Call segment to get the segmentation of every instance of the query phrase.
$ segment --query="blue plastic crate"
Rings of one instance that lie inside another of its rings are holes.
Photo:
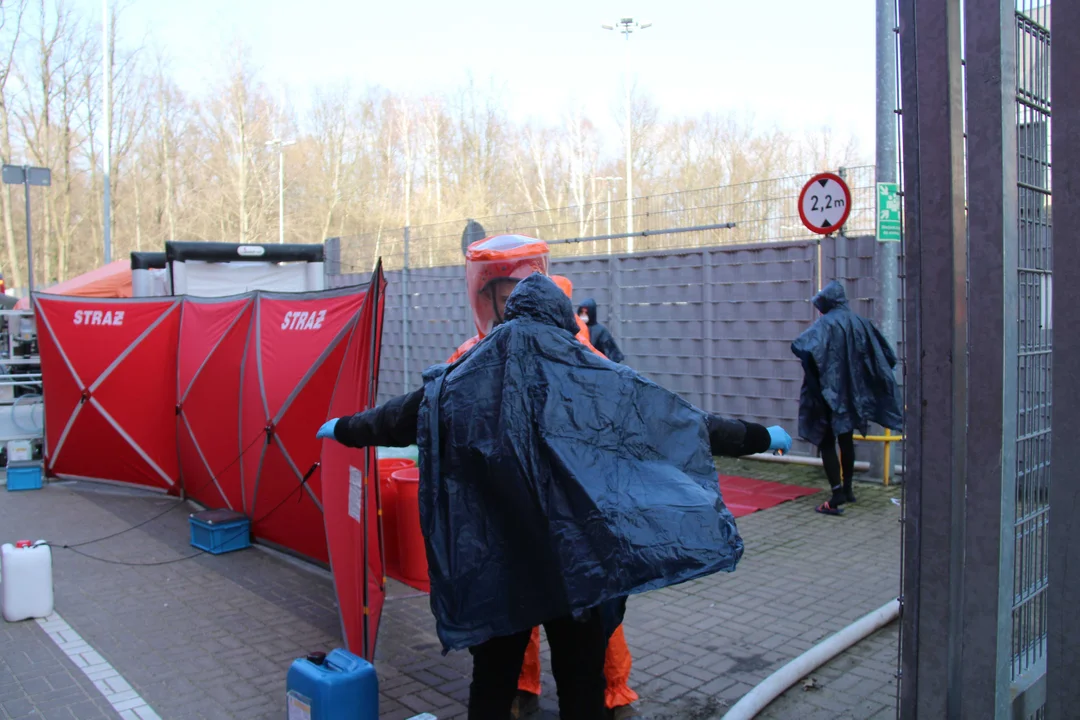
[[[33,490],[41,489],[43,485],[41,463],[37,461],[18,461],[7,464],[7,491]]]
[[[194,547],[215,555],[221,554],[250,547],[250,519],[241,513],[229,510],[208,510],[189,515],[189,522],[191,535],[190,544]]]

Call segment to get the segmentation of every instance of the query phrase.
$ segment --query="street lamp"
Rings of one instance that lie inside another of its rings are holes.
[[[592,180],[594,184],[593,196],[595,202],[595,181],[599,180],[607,183],[607,233],[608,254],[612,254],[612,240],[610,236],[612,235],[612,193],[613,189],[612,184],[622,180],[621,176],[593,176]]]
[[[24,186],[26,231],[28,279],[27,287],[28,293],[28,299],[33,291],[33,263],[30,196],[30,186],[37,186],[47,187],[51,185],[51,173],[49,169],[38,167],[9,165],[5,164],[2,168],[2,184],[20,184]]]
[[[104,121],[103,164],[103,240],[104,260],[107,265],[112,260],[111,237],[112,226],[111,221],[111,132],[112,128],[111,111],[111,79],[112,65],[110,61],[110,25],[109,0],[103,0],[102,57],[103,71],[103,92],[102,97]]]
[[[278,150],[279,160],[279,244],[284,244],[284,182],[283,159],[283,148],[289,146],[296,144],[296,140],[284,141],[278,138],[265,143],[266,148],[276,146]]]
[[[618,22],[612,25],[602,25],[602,28],[623,33],[627,41],[625,56],[626,60],[625,97],[626,149],[626,185],[627,219],[626,231],[628,235],[627,242],[627,252],[633,253],[633,201],[631,102],[631,61],[629,40],[631,35],[636,29],[643,30],[651,27],[652,23],[638,23],[632,18],[621,18]]]

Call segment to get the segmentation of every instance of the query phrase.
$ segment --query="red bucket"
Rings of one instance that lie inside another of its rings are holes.
[[[393,473],[399,470],[415,467],[415,463],[410,459],[388,458],[377,460],[377,473],[379,478],[383,515],[383,533],[386,556],[387,571],[397,568],[399,555],[397,527],[398,515],[397,489],[396,485],[392,480]]]
[[[398,512],[397,525],[399,568],[403,579],[410,584],[417,583],[424,585],[428,583],[428,567],[424,540],[421,529],[418,503],[419,475],[419,468],[408,468],[395,471],[392,476],[393,482],[396,486],[396,496]]]

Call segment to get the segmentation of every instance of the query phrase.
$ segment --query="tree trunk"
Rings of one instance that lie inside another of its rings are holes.
[[[247,165],[247,122],[245,101],[242,95],[237,100],[239,149],[237,187],[239,203],[240,224],[239,241],[242,244],[247,242],[249,229],[248,220],[247,195],[248,172]]]
[[[165,212],[168,224],[169,240],[176,240],[175,220],[173,198],[172,159],[170,154],[169,133],[167,125],[167,117],[163,107],[162,120],[162,141],[163,165],[165,185]]]
[[[135,248],[138,252],[142,250],[141,223],[141,204],[139,175],[137,171],[132,175],[132,180],[134,199],[135,221]]]
[[[11,186],[4,185],[0,194],[0,201],[2,201],[2,212],[8,262],[8,281],[12,287],[22,283],[21,264],[18,256],[13,227]],[[9,162],[11,158],[11,151],[10,134],[6,104],[0,113],[0,142],[4,162]]]
[[[7,163],[12,162],[9,120],[11,109],[6,91],[6,84],[14,64],[13,60],[17,49],[22,31],[22,22],[26,6],[26,0],[19,0],[14,7],[4,7],[2,22],[5,26],[14,21],[15,25],[10,37],[10,43],[4,65],[0,70],[0,156],[0,161]],[[0,191],[0,213],[3,217],[5,243],[8,259],[8,285],[13,287],[22,282],[21,268],[17,252],[13,226],[11,186],[3,185]]]
[[[42,285],[46,286],[51,284],[52,266],[51,258],[52,244],[52,225],[53,215],[51,198],[47,190],[42,194],[43,216],[43,230],[41,274]]]

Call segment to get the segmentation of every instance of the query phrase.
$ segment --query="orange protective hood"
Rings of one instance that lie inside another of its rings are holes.
[[[502,282],[516,283],[535,272],[548,273],[550,252],[546,243],[537,239],[519,235],[496,235],[471,244],[466,253],[466,277],[467,289],[477,331],[482,338],[502,320],[496,293],[497,285]]]

